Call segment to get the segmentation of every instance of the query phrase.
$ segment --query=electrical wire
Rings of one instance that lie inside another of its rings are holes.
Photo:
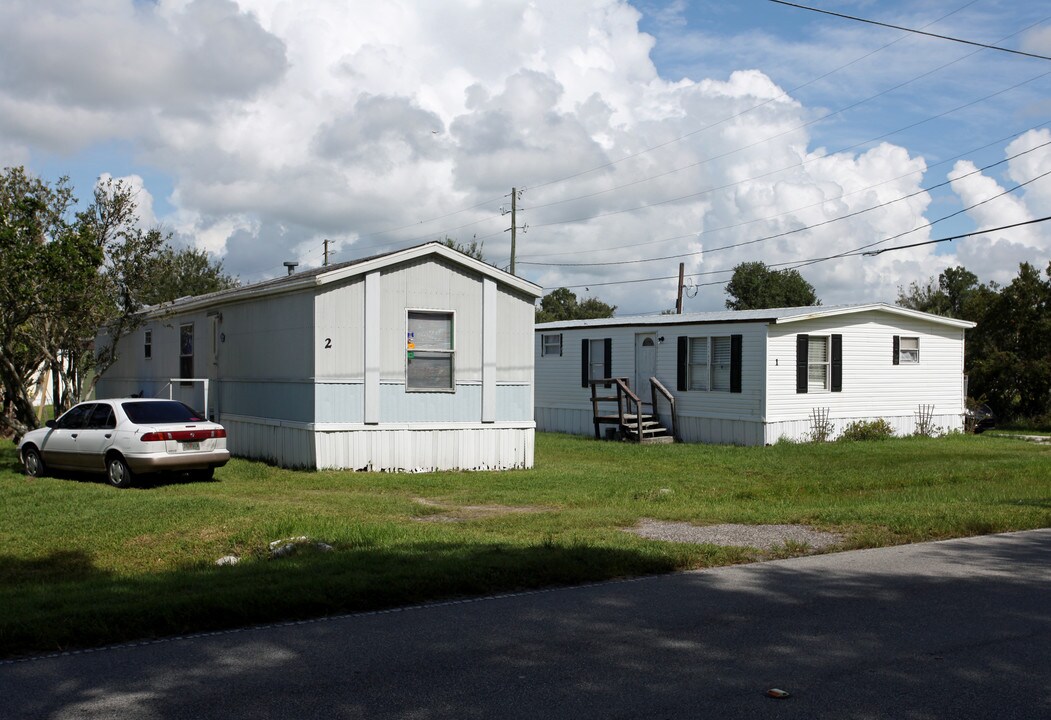
[[[840,258],[865,255],[868,249],[930,227],[938,223],[952,218],[1011,193],[1051,174],[1050,170],[1018,184],[990,197],[930,222],[915,227],[911,229],[848,251],[822,257],[765,264],[769,268],[795,269]],[[571,289],[583,287],[594,287],[662,281],[677,278],[678,275],[662,277],[588,283],[576,285],[559,285]],[[688,274],[690,278],[732,273],[735,268],[728,268]],[[694,287],[703,287],[721,284],[725,281],[719,281],[698,284]],[[976,234],[993,232],[1001,228],[991,228]]]
[[[957,177],[888,201],[827,220],[767,236],[713,248],[708,248],[697,251],[666,256],[619,261],[612,261],[581,263],[564,263],[536,262],[517,260],[518,264],[534,266],[583,267],[612,266],[671,260],[736,248],[780,238],[825,226],[839,221],[848,219],[910,199],[948,185],[957,180],[984,172],[999,165],[1007,163],[1023,155],[1051,145],[1051,140]],[[840,195],[803,208],[797,208],[763,220],[771,219],[836,200],[841,199],[845,195]],[[871,187],[854,192],[863,192]]]
[[[1044,60],[1051,60],[1051,57],[1011,49],[923,31],[901,26],[881,22],[821,9],[781,0],[768,0],[773,3],[860,22],[889,28],[926,36],[1003,52]]]

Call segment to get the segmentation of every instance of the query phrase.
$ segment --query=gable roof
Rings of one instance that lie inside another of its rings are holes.
[[[239,287],[196,296],[181,298],[145,308],[144,312],[150,315],[196,310],[222,304],[317,287],[403,263],[434,255],[474,271],[535,298],[542,294],[542,287],[478,260],[438,242],[432,241],[421,245],[322,267],[313,268],[287,275]]]
[[[751,322],[758,323],[783,324],[820,318],[874,311],[926,321],[959,328],[970,328],[976,326],[974,322],[941,316],[909,309],[885,303],[830,306],[810,306],[736,311],[732,310],[690,313],[675,315],[645,315],[583,320],[556,321],[534,325],[537,331],[594,327],[645,326],[669,326],[693,324],[710,324]]]

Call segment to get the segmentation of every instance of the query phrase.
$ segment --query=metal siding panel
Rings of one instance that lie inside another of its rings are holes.
[[[314,418],[314,402],[315,386],[313,382],[285,382],[263,381],[225,380],[221,384],[219,396],[221,413],[296,422],[312,422]]]
[[[498,320],[497,309],[497,286],[493,280],[486,278],[483,282],[483,292],[482,296],[483,312],[482,332],[483,340],[481,421],[490,423],[496,419],[496,380],[497,346],[496,329]]]
[[[317,294],[315,303],[316,351],[316,361],[315,376],[320,378],[346,380],[351,379],[357,380],[363,377],[365,371],[363,354],[365,325],[364,320],[365,296],[365,281],[359,277],[345,284],[324,286]]]
[[[365,386],[363,400],[364,421],[371,424],[378,423],[381,415],[380,401],[380,385],[382,362],[382,293],[381,289],[382,277],[378,271],[366,275],[364,299],[365,306],[362,314],[365,320],[364,337]]]
[[[380,386],[381,423],[420,422],[477,422],[480,418],[481,394],[481,384],[457,385],[455,393],[429,392],[406,392],[403,383],[385,383]]]
[[[498,286],[497,301],[497,382],[524,383],[532,384],[534,379],[533,332],[535,314],[534,303],[531,297],[510,292],[503,286]]]
[[[357,423],[368,422],[363,413],[364,397],[366,392],[364,383],[326,383],[318,382],[315,387],[315,421],[321,423]]]
[[[383,270],[381,323],[382,341],[381,378],[383,382],[405,380],[405,332],[407,308],[451,311],[455,313],[454,340],[456,382],[480,382],[482,357],[481,276],[473,276],[459,266],[453,266],[439,259],[431,258]]]
[[[530,428],[501,428],[492,426],[424,430],[402,429],[364,429],[359,431],[315,432],[317,466],[322,469],[346,469],[384,471],[500,470],[531,467],[533,462],[534,430]]]

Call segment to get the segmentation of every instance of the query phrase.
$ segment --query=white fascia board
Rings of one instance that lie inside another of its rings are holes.
[[[772,320],[776,324],[784,324],[828,317],[874,311],[907,317],[959,328],[972,328],[976,326],[975,322],[946,317],[914,310],[884,303],[875,303],[871,304],[823,310],[818,309],[811,313],[782,317]]]
[[[464,266],[534,297],[540,297],[543,293],[543,287],[465,255],[446,246],[442,243],[432,242],[380,257],[373,260],[356,264],[317,276],[316,281],[318,285],[322,285],[398,264],[435,254],[439,255],[452,262]]]
[[[282,294],[311,288],[316,285],[314,277],[307,277],[300,280],[283,283],[277,286],[263,287],[254,290],[250,287],[241,290],[235,294],[219,297],[185,301],[175,305],[168,303],[150,307],[141,311],[146,318],[159,318],[191,312],[211,307],[219,307],[250,300],[271,295]]]

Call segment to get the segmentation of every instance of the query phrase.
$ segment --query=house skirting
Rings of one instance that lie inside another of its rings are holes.
[[[814,422],[808,417],[769,422],[726,418],[694,416],[679,414],[677,421],[678,436],[683,442],[716,444],[749,445],[773,444],[783,439],[799,442],[810,440]],[[566,408],[546,408],[537,407],[535,411],[537,430],[583,435],[594,435],[593,415],[590,410]],[[831,438],[838,437],[847,425],[855,421],[873,421],[881,418],[887,421],[899,437],[911,435],[916,432],[918,419],[914,411],[908,414],[876,416],[848,416],[840,417],[830,414],[829,421],[832,427]],[[931,416],[931,424],[938,434],[962,430],[964,417],[959,413],[944,413]],[[662,415],[660,419],[670,430],[670,417]],[[602,425],[601,432],[614,426]]]
[[[303,423],[223,414],[221,420],[228,432],[228,447],[234,456],[267,461],[283,467],[301,468],[420,472],[447,470],[497,470],[533,467],[535,425],[532,421],[488,423],[428,423],[371,425],[336,423]]]

